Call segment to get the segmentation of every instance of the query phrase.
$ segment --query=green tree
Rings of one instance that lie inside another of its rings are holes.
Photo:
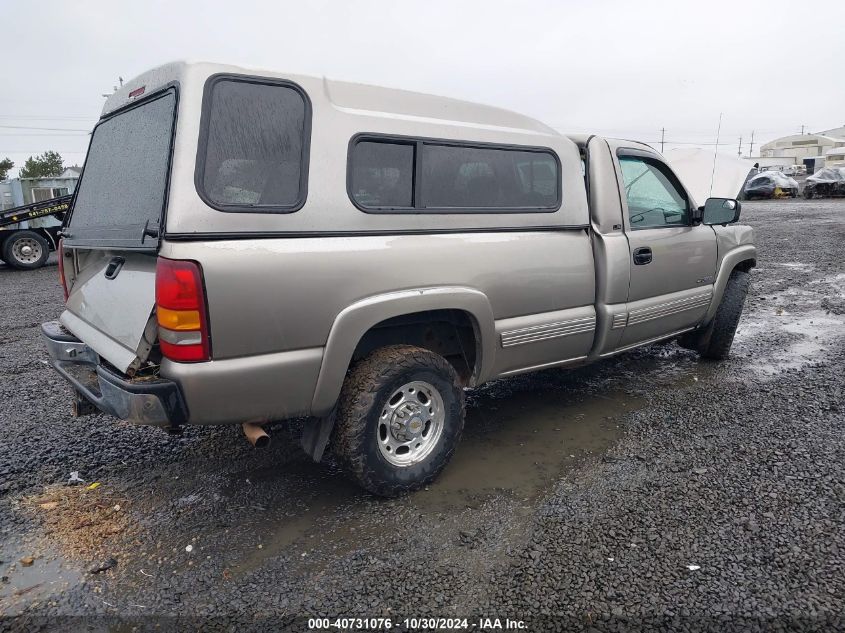
[[[8,158],[4,158],[6,159],[0,160],[0,181],[4,180],[8,177],[8,173],[14,166],[14,162]]]
[[[54,151],[47,151],[39,156],[28,158],[20,172],[20,178],[57,177],[64,171],[63,160],[59,153]]]

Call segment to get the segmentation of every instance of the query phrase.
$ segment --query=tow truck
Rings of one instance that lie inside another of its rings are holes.
[[[57,250],[60,230],[64,219],[73,202],[74,195],[68,195],[0,211],[0,256],[5,263],[14,268],[28,270],[40,268],[45,264],[51,251]]]

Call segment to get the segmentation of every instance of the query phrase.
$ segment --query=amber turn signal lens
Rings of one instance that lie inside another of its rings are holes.
[[[199,310],[174,310],[162,307],[157,307],[157,318],[159,326],[172,330],[180,331],[191,330],[201,330],[201,320]]]

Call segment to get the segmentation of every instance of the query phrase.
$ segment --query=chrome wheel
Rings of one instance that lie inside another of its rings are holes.
[[[22,237],[14,241],[11,251],[15,261],[21,264],[33,264],[38,262],[42,258],[43,252],[42,245],[35,239],[27,237]]]
[[[437,444],[443,431],[445,416],[443,398],[437,389],[429,383],[421,381],[412,381],[394,391],[383,408],[379,421],[377,440],[381,454],[387,462],[395,466],[404,467],[413,465],[422,461],[430,454]]]

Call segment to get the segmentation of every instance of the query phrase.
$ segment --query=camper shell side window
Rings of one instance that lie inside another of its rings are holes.
[[[368,213],[551,213],[560,209],[562,192],[560,162],[554,151],[548,148],[381,135],[365,133],[353,137],[348,148],[347,187],[349,198],[357,208]]]
[[[205,86],[195,177],[196,189],[205,203],[218,211],[260,213],[291,213],[303,207],[307,195],[308,165],[312,109],[307,95],[302,88],[290,81],[222,74],[209,77]]]

